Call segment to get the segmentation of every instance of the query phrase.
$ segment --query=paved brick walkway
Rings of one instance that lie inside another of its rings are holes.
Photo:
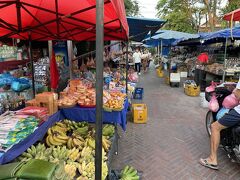
[[[206,179],[213,180],[240,179],[240,166],[230,161],[223,150],[219,150],[219,161],[220,171],[214,171],[203,167],[198,163],[199,157],[207,157],[209,150],[209,139],[206,132],[204,123],[207,110],[200,107],[200,99],[197,97],[189,97],[184,94],[182,88],[172,88],[164,84],[164,80],[156,77],[155,72],[152,71],[144,75],[141,75],[141,84],[144,88],[145,92],[144,97],[144,101],[148,106],[148,114],[149,118],[147,124],[139,125],[128,122],[127,131],[124,133],[119,129],[121,137],[119,144],[119,154],[113,158],[113,168],[119,169],[128,164],[133,166],[143,172],[143,179],[148,180],[195,180]]]

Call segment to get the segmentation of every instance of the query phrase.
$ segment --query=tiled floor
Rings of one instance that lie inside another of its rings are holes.
[[[114,169],[120,169],[127,164],[131,165],[143,172],[143,179],[148,180],[195,180],[206,179],[213,180],[240,179],[240,166],[231,162],[227,157],[224,151],[219,149],[219,161],[220,171],[215,171],[203,167],[198,163],[199,157],[207,157],[209,150],[209,139],[206,132],[204,123],[207,110],[200,107],[200,101],[199,97],[188,97],[183,92],[183,88],[172,88],[164,84],[164,80],[157,77],[154,70],[152,70],[146,74],[142,74],[140,78],[140,85],[145,88],[144,101],[148,107],[148,123],[139,125],[128,122],[127,131],[123,132],[119,129],[121,137],[119,144],[119,154],[114,156],[112,164]]]

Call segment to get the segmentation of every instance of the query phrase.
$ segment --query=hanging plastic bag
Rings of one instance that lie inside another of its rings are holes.
[[[214,92],[216,87],[216,83],[212,81],[210,86],[209,86],[204,90],[207,92]]]
[[[213,95],[209,103],[209,109],[213,112],[217,112],[219,109],[219,104],[215,95]]]
[[[225,97],[223,103],[222,102],[223,107],[224,107],[228,109],[232,109],[233,108],[239,104],[239,101],[233,93],[229,95],[230,96]]]

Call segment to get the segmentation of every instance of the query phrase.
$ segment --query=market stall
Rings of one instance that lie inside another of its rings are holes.
[[[95,3],[95,1],[82,1],[78,3],[66,1],[59,1],[36,1],[32,2],[26,1],[15,1],[17,2],[8,1],[0,2],[2,4],[1,9],[2,14],[1,19],[2,19],[1,23],[0,34],[1,38],[10,37],[30,40],[30,53],[31,51],[31,40],[49,40],[53,39],[62,40],[70,39],[75,40],[94,40],[96,36],[97,55],[96,66],[97,81],[96,79],[96,88],[98,92],[96,96],[96,151],[95,155],[96,171],[96,179],[100,179],[101,176],[102,146],[101,134],[102,130],[102,104],[103,65],[102,61],[103,43],[103,34],[105,34],[104,39],[107,40],[115,39],[122,40],[128,38],[128,27],[125,15],[123,1],[118,1],[114,0],[105,2],[100,0]],[[32,83],[34,88],[34,77],[33,75]],[[32,63],[32,70],[33,68],[33,61]],[[103,11],[103,6],[104,8],[104,14]],[[30,55],[30,60],[32,59]]]

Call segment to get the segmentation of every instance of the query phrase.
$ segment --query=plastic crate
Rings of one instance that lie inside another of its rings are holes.
[[[132,106],[133,122],[136,123],[140,124],[142,123],[146,123],[147,121],[147,105],[145,104],[133,104]]]
[[[144,88],[137,87],[134,92],[134,97],[133,95],[134,99],[138,99],[142,100],[143,98],[144,92]]]

